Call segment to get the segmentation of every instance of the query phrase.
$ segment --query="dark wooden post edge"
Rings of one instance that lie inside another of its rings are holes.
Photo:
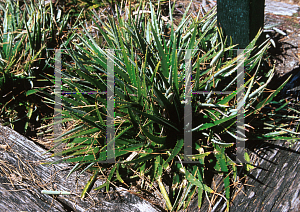
[[[252,41],[257,34],[259,29],[263,28],[264,24],[264,14],[265,0],[217,0],[217,12],[218,26],[221,27],[225,36],[228,36],[228,41],[230,41],[229,37],[231,36],[234,44],[238,44],[237,48],[241,49],[246,48],[248,44]],[[262,35],[257,43],[258,44],[262,42]]]

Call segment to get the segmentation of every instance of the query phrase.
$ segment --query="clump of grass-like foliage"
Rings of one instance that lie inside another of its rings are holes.
[[[103,172],[109,174],[105,176],[106,182],[96,189],[108,188],[113,184],[121,184],[127,186],[132,178],[141,179],[141,188],[152,188],[157,184],[165,200],[165,206],[168,210],[175,211],[186,208],[194,195],[198,195],[200,208],[202,201],[202,196],[216,193],[207,182],[205,168],[223,174],[225,195],[219,194],[226,199],[228,209],[231,195],[230,186],[232,181],[238,181],[238,164],[234,162],[234,143],[237,139],[244,140],[236,132],[237,106],[237,92],[225,95],[203,94],[192,95],[192,108],[193,120],[192,127],[193,155],[190,159],[199,163],[180,163],[184,158],[184,125],[185,57],[190,53],[192,69],[192,91],[210,90],[221,91],[236,91],[237,68],[243,64],[245,68],[245,93],[244,97],[245,125],[247,140],[289,139],[282,136],[293,133],[278,123],[273,123],[272,117],[285,112],[284,105],[275,111],[264,109],[283,87],[287,81],[275,91],[265,94],[266,87],[274,75],[274,69],[267,70],[261,66],[266,60],[266,51],[271,43],[267,40],[258,47],[256,42],[261,33],[249,44],[244,53],[244,61],[240,61],[241,55],[234,56],[231,50],[236,46],[226,46],[226,40],[216,25],[216,7],[201,18],[191,18],[188,14],[188,7],[179,25],[175,25],[172,15],[174,8],[169,7],[169,17],[162,16],[160,10],[156,10],[151,3],[144,5],[143,11],[140,3],[138,11],[129,11],[128,18],[117,10],[117,17],[110,16],[104,21],[92,10],[90,17],[104,42],[100,43],[81,22],[77,27],[82,27],[82,31],[74,33],[64,45],[76,65],[64,64],[66,71],[61,72],[64,92],[77,92],[62,96],[64,122],[72,120],[79,121],[72,130],[67,132],[60,137],[60,143],[67,143],[67,149],[59,153],[63,158],[59,162],[76,163],[71,172],[80,169],[93,171],[93,176],[82,193],[82,197],[91,189],[98,175]],[[107,159],[108,154],[106,139],[107,99],[105,94],[87,93],[87,91],[102,92],[107,90],[108,60],[113,60],[115,84],[114,91],[115,131],[114,152],[117,163],[101,163]],[[267,125],[271,128],[265,129],[251,123],[255,118],[263,125]],[[248,172],[252,167],[250,163],[243,166]],[[211,158],[216,162],[210,167]],[[245,153],[245,158],[249,163],[249,156]],[[108,49],[114,49],[113,55]],[[170,185],[167,190],[165,184]],[[268,117],[263,116],[267,113]]]
[[[41,119],[41,113],[45,113],[45,105],[41,104],[41,98],[35,95],[38,91],[37,86],[41,89],[45,89],[47,83],[38,81],[44,79],[41,75],[50,71],[46,64],[53,52],[45,50],[48,48],[54,48],[58,37],[62,36],[62,32],[65,28],[68,19],[67,15],[63,17],[56,15],[52,6],[45,6],[40,3],[34,3],[33,0],[29,3],[26,1],[18,1],[6,0],[0,2],[0,93],[1,97],[0,106],[0,118],[3,122],[3,125],[7,125],[21,133],[26,134],[29,124]]]

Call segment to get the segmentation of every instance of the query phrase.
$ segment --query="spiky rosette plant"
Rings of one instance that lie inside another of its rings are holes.
[[[61,36],[63,30],[66,26],[68,18],[67,14],[63,19],[59,13],[56,17],[52,7],[45,8],[39,3],[32,1],[29,5],[25,0],[22,8],[20,1],[5,0],[0,2],[0,93],[1,97],[0,104],[0,119],[4,121],[4,125],[10,125],[13,129],[17,130],[21,133],[26,133],[27,129],[33,118],[39,119],[39,114],[41,99],[34,95],[39,90],[35,88],[42,83],[37,81],[42,79],[41,74],[45,72],[46,68],[45,63],[46,59],[50,58],[51,52],[46,50],[47,47],[52,49],[56,42],[56,35]]]
[[[176,211],[187,207],[193,196],[198,193],[200,208],[203,194],[208,195],[217,192],[210,188],[204,170],[206,168],[224,174],[225,196],[218,194],[225,198],[229,208],[230,194],[230,180],[237,181],[237,165],[234,161],[234,142],[241,137],[235,135],[236,127],[237,107],[241,107],[241,103],[237,104],[236,79],[237,68],[244,64],[245,68],[245,91],[244,102],[246,122],[245,129],[251,128],[250,122],[255,118],[264,117],[262,110],[282,88],[286,82],[276,90],[267,95],[263,93],[274,74],[274,69],[267,70],[261,66],[265,59],[264,55],[269,45],[268,40],[258,48],[255,44],[261,33],[250,43],[241,60],[242,54],[232,58],[232,46],[226,47],[226,40],[216,25],[216,8],[209,12],[205,17],[193,19],[187,15],[188,7],[178,27],[174,24],[172,14],[174,7],[169,9],[170,17],[165,17],[150,4],[143,9],[129,14],[128,18],[119,15],[116,19],[108,17],[105,23],[92,11],[91,18],[106,42],[97,43],[87,28],[81,24],[83,31],[74,33],[64,47],[72,49],[69,53],[76,65],[65,62],[66,71],[62,72],[63,91],[70,93],[62,96],[64,122],[72,120],[77,121],[73,129],[61,135],[59,144],[66,143],[67,149],[59,153],[64,158],[56,162],[77,163],[70,173],[78,169],[91,170],[94,174],[82,193],[82,197],[91,189],[99,173],[106,173],[106,182],[96,189],[104,188],[108,191],[110,185],[120,183],[127,186],[132,179],[141,179],[141,188],[150,188],[157,184],[165,200],[165,205],[168,210]],[[190,159],[199,163],[180,163],[184,158],[184,137],[185,77],[186,57],[190,53],[192,69],[192,91],[210,90],[221,91],[236,91],[226,95],[202,94],[193,95],[191,104],[193,120],[192,127],[193,155]],[[107,158],[108,153],[106,140],[107,99],[106,95],[99,92],[107,91],[108,61],[113,61],[114,72],[115,132],[114,149],[116,164],[103,163]],[[279,125],[267,131],[260,129],[252,133],[251,139],[262,139],[269,140],[290,132]],[[208,159],[214,159],[216,164],[210,167]],[[270,112],[269,118],[275,114]],[[272,120],[264,119],[266,123]],[[249,163],[246,168],[252,168]],[[245,159],[249,161],[247,153]],[[113,53],[108,49],[114,49]]]

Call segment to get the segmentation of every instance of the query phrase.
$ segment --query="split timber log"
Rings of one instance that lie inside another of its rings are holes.
[[[257,148],[252,152],[256,159],[254,164],[258,167],[251,171],[247,178],[246,186],[236,188],[232,196],[236,196],[230,204],[230,212],[250,211],[263,212],[294,211],[300,211],[300,142],[297,142],[290,147],[288,142],[281,141],[271,141],[262,143],[261,147]],[[210,207],[205,198],[200,211],[223,212],[226,208],[226,203],[223,198],[216,196]],[[218,175],[212,184],[212,188],[220,183],[220,186],[217,190],[220,194],[224,188],[222,180]],[[197,207],[197,199],[195,198],[187,211],[199,211]]]
[[[75,173],[71,174],[67,180],[66,177],[72,167],[68,166],[67,164],[41,165],[41,162],[50,161],[54,159],[49,159],[49,155],[43,155],[45,150],[23,136],[14,131],[11,128],[0,126],[0,205],[1,211],[80,211],[115,211],[126,212],[130,211],[135,212],[145,211],[150,212],[161,211],[149,202],[125,190],[117,192],[119,196],[113,194],[111,199],[107,200],[101,191],[91,191],[84,200],[80,200],[80,195],[86,183],[90,178],[92,174],[84,173],[77,178]],[[42,194],[41,190],[51,190],[71,192],[71,195],[60,195],[53,197],[52,195]],[[102,185],[98,179],[93,187]]]
[[[266,142],[266,146],[256,151],[259,160],[255,163],[259,168],[254,169],[250,175],[247,184],[253,185],[255,187],[247,187],[243,190],[247,196],[240,192],[231,208],[231,211],[300,211],[300,174],[299,176],[300,168],[300,142],[295,143],[290,149],[289,143],[282,141],[273,141],[268,145]]]

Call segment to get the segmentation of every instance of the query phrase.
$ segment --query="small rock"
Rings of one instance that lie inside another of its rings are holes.
[[[265,3],[266,7],[265,8],[265,13],[271,13],[277,15],[282,15],[291,16],[298,11],[299,7],[298,5],[294,5],[282,2],[278,2],[270,0],[266,0]]]

